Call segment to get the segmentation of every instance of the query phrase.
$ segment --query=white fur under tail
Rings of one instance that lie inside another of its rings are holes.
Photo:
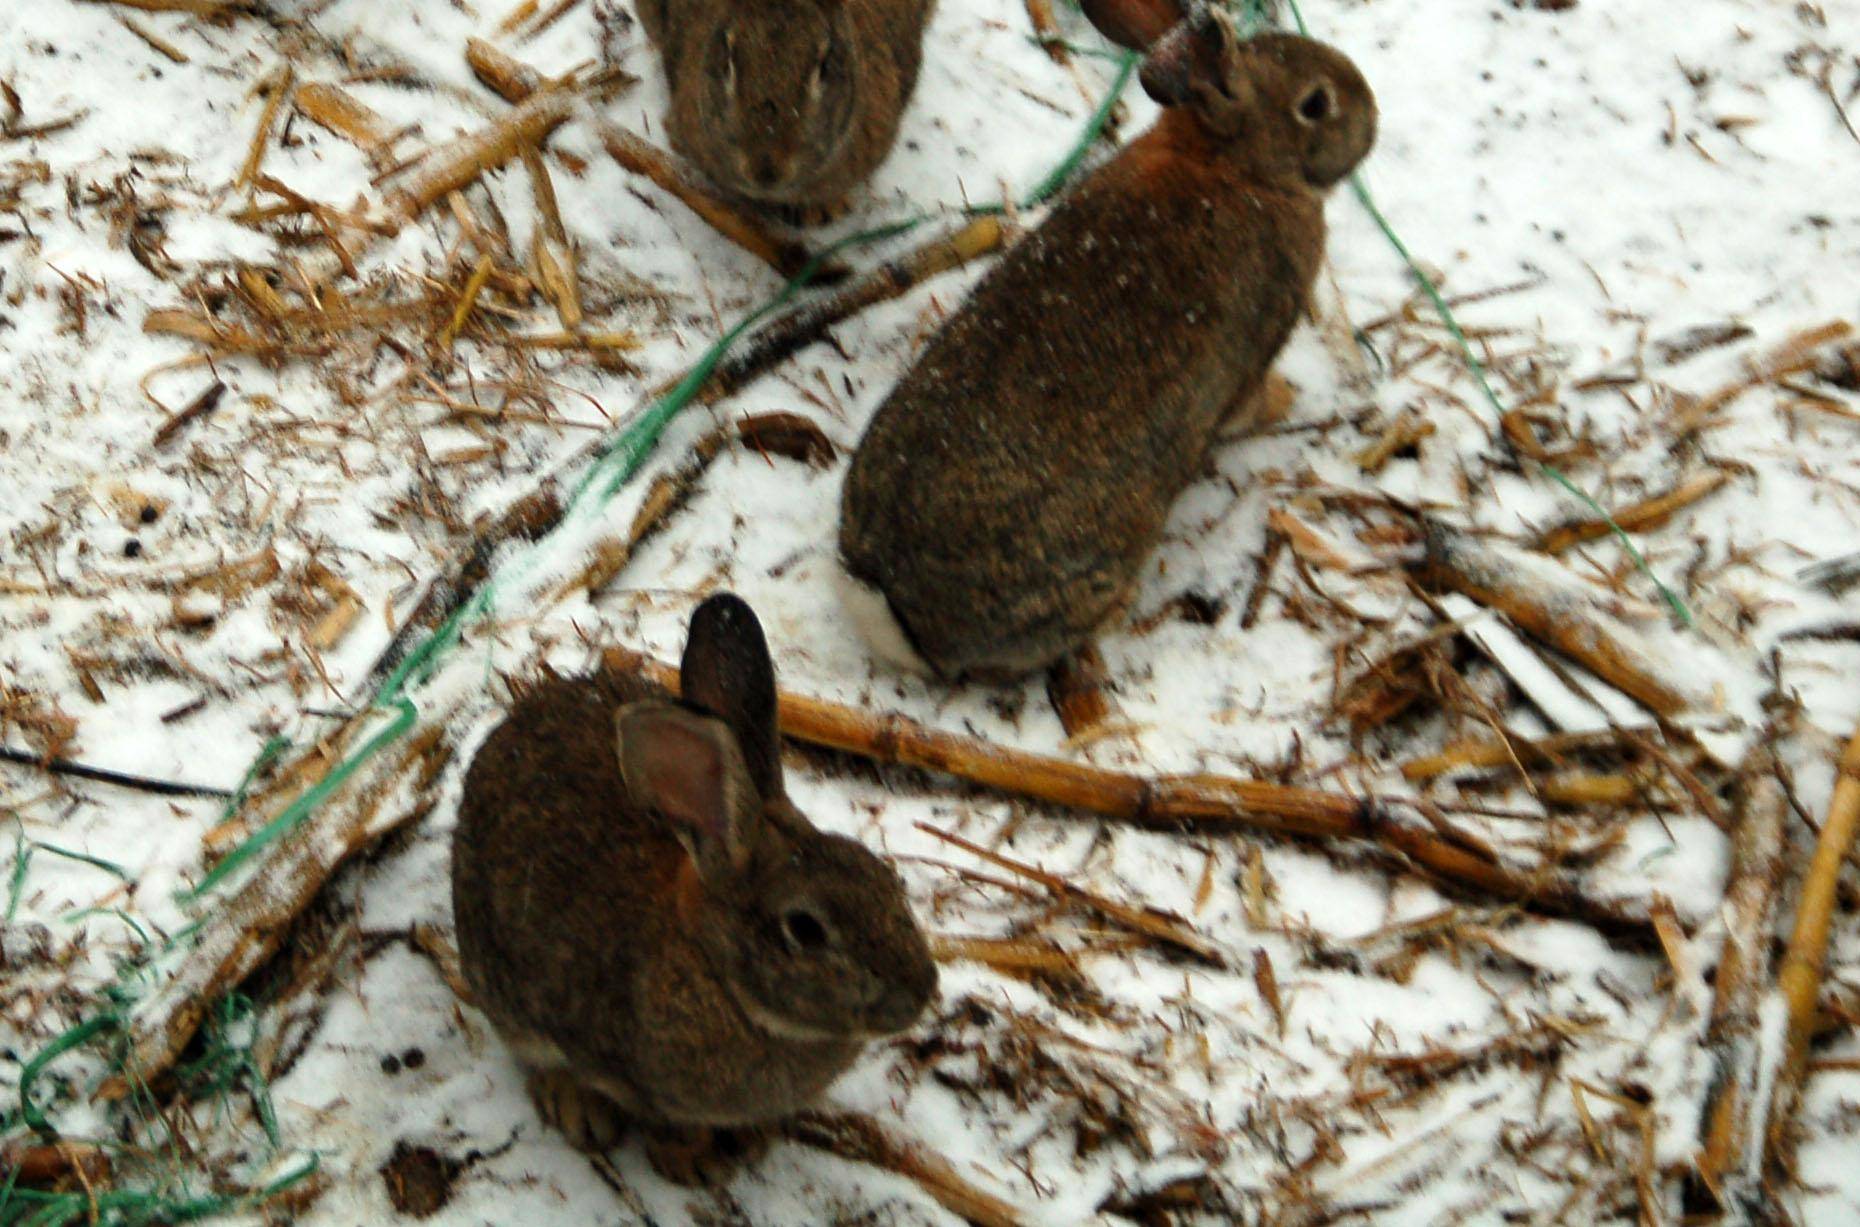
[[[852,576],[841,561],[835,559],[835,581],[841,602],[850,619],[868,644],[874,656],[895,669],[927,677],[934,676],[934,671],[912,646],[883,593]]]

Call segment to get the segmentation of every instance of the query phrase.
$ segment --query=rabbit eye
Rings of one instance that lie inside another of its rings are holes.
[[[792,950],[818,949],[827,942],[827,931],[819,918],[807,911],[798,909],[787,912],[781,920],[783,937]]]
[[[1299,101],[1295,112],[1302,123],[1317,124],[1331,117],[1334,107],[1334,100],[1328,85],[1318,85],[1309,90]]]
[[[828,68],[831,51],[831,45],[823,45],[817,55],[809,80],[809,91],[817,96],[823,87]]]

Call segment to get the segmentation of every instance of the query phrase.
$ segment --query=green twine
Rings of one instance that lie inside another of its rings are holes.
[[[126,882],[134,880],[133,875],[121,865],[108,860],[41,841],[30,841],[33,847],[43,852],[102,870]]]
[[[197,899],[231,874],[258,851],[301,821],[360,766],[386,745],[402,736],[414,723],[418,711],[411,702],[403,698],[393,701],[395,718],[352,755],[341,762],[275,818],[250,836],[223,859],[194,887],[180,894],[181,901],[190,902]]]
[[[41,1135],[52,1136],[55,1132],[31,1096],[32,1084],[52,1061],[104,1031],[117,1029],[122,1020],[116,1012],[110,1011],[93,1016],[73,1026],[55,1038],[22,1067],[18,1087],[21,1117],[28,1126]]]
[[[1353,173],[1349,180],[1356,196],[1405,264],[1456,343],[1466,368],[1471,372],[1484,398],[1501,417],[1507,411],[1490,383],[1487,372],[1434,281],[1423,270],[1375,202],[1360,173]],[[1654,585],[1678,621],[1689,629],[1695,624],[1685,602],[1656,575],[1644,555],[1610,513],[1558,468],[1540,460],[1532,461],[1539,470],[1603,521],[1626,551],[1637,569]],[[1309,37],[1309,30],[1297,0],[1286,0],[1300,35]]]
[[[1352,174],[1350,181],[1354,193],[1406,264],[1456,343],[1465,364],[1473,375],[1484,398],[1501,416],[1507,411],[1490,383],[1485,365],[1476,355],[1460,325],[1433,280],[1423,271],[1377,205],[1359,174]],[[1687,605],[1653,571],[1642,553],[1608,511],[1557,467],[1540,460],[1532,460],[1537,469],[1582,503],[1604,522],[1628,553],[1638,570],[1652,582],[1681,624],[1689,628],[1695,625]]]
[[[125,1190],[50,1192],[16,1187],[11,1180],[0,1191],[0,1223],[22,1227],[60,1227],[67,1223],[95,1221],[124,1227],[193,1222],[239,1210],[255,1208],[313,1175],[321,1163],[313,1154],[305,1164],[262,1188],[242,1194],[223,1194],[184,1198],[165,1198],[159,1195]],[[26,1217],[13,1217],[13,1209],[18,1208]],[[97,1217],[89,1218],[94,1206]]]
[[[734,325],[706,350],[685,376],[600,455],[572,492],[564,523],[604,504],[633,477],[657,445],[669,423],[695,399],[731,347],[751,329],[792,300],[832,258],[847,249],[897,237],[921,225],[928,217],[920,215],[842,238],[814,257],[771,299]],[[394,705],[400,711],[394,722],[342,762],[287,809],[237,847],[182,898],[192,902],[224,880],[256,852],[299,823],[363,763],[410,728],[418,712],[404,696],[405,689],[429,679],[443,655],[456,645],[467,625],[494,607],[499,584],[493,580],[483,585],[399,663],[382,684],[372,706]],[[1137,54],[1125,52],[1116,78],[1064,159],[1037,183],[1021,204],[1033,208],[1049,199],[1075,174],[1139,63]],[[970,213],[1000,213],[1005,205],[971,208]],[[262,764],[248,772],[248,780]]]
[[[1072,177],[1108,121],[1111,112],[1138,66],[1141,58],[1137,53],[1126,50],[1121,57],[1117,74],[1105,96],[1088,121],[1083,133],[1063,160],[1036,185],[1021,203],[1024,208],[1036,207],[1057,193]]]
[[[812,259],[776,296],[733,326],[708,348],[689,372],[598,457],[573,491],[564,522],[606,502],[634,476],[655,447],[672,419],[692,402],[728,351],[745,333],[794,298],[827,261],[845,249],[897,237],[929,220],[920,215],[843,238]],[[466,624],[494,606],[497,583],[487,582],[425,639],[385,678],[370,707],[395,711],[393,719],[270,822],[247,838],[180,898],[191,903],[219,885],[266,846],[297,825],[383,747],[405,735],[417,718],[417,707],[403,692],[431,677],[441,656],[457,643]],[[99,1212],[128,1211],[135,1221],[187,1222],[267,1199],[315,1171],[315,1163],[253,1195],[168,1202],[143,1194],[112,1192],[97,1195]],[[1077,171],[1140,62],[1138,55],[1124,52],[1114,82],[1064,159],[1039,181],[1021,203],[1031,209],[1054,196]],[[114,1010],[94,1015],[55,1038],[23,1067],[18,1090],[23,1121],[42,1134],[52,1132],[42,1110],[31,1099],[31,1085],[50,1062],[101,1033],[121,1029],[123,1016]],[[0,1212],[10,1199],[45,1203],[45,1212],[31,1221],[63,1222],[89,1207],[81,1195],[45,1194],[7,1187],[0,1194]],[[241,805],[253,781],[289,743],[276,736],[268,741],[241,781],[228,808],[228,816]],[[8,907],[16,903],[30,849],[21,846]],[[261,1102],[261,1122],[275,1139],[275,1123]],[[1002,204],[968,209],[971,214],[1004,212]],[[170,949],[191,932],[192,927],[170,941]]]
[[[7,905],[2,923],[9,925],[13,922],[23,891],[30,864],[36,845],[26,839],[22,832],[16,839],[14,863],[9,882]]]

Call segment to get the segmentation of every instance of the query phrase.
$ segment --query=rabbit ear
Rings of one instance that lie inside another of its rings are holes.
[[[719,722],[668,702],[646,701],[624,705],[615,716],[617,756],[628,797],[635,804],[655,811],[670,821],[706,883],[723,882],[746,867],[756,826],[761,821],[761,802],[732,732]]]
[[[1178,0],[1081,0],[1080,6],[1093,26],[1108,39],[1129,49],[1146,50],[1182,19],[1184,7]]]
[[[1197,102],[1206,106],[1217,102],[1228,108],[1243,104],[1244,80],[1232,70],[1238,51],[1238,38],[1230,25],[1205,4],[1197,3],[1187,15],[1154,43],[1140,71],[1139,80],[1151,99],[1168,108]]]
[[[693,614],[681,666],[681,690],[685,702],[720,719],[735,733],[750,777],[763,798],[779,795],[782,789],[774,673],[762,627],[747,603],[731,593],[719,593],[705,600]]]

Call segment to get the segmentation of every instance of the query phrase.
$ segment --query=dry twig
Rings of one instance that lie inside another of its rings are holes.
[[[345,788],[328,797],[313,821],[284,832],[252,874],[229,898],[217,902],[176,972],[140,1004],[133,1020],[124,1073],[109,1079],[97,1093],[106,1100],[122,1098],[171,1067],[214,1003],[269,959],[290,931],[290,922],[308,906],[337,867],[388,832],[426,812],[426,793],[451,751],[446,726],[435,724],[364,765]],[[282,812],[295,797],[305,764],[301,761],[246,806],[243,812],[272,815]],[[340,754],[362,723],[357,719],[330,743],[330,754]]]
[[[1577,544],[1611,535],[1617,525],[1623,531],[1637,532],[1661,527],[1676,514],[1721,488],[1729,479],[1729,474],[1719,469],[1710,469],[1685,480],[1671,490],[1634,504],[1613,514],[1613,522],[1599,519],[1585,520],[1555,528],[1544,535],[1539,548],[1550,553],[1559,553]]]
[[[1458,591],[1477,602],[1502,613],[1520,630],[1577,661],[1594,674],[1662,717],[1674,717],[1695,704],[1696,699],[1677,683],[1653,672],[1662,655],[1645,636],[1604,608],[1604,595],[1568,574],[1520,552],[1504,550],[1434,520],[1427,523],[1424,577],[1437,585]]]
[[[845,1113],[806,1112],[784,1121],[784,1130],[791,1139],[852,1161],[894,1172],[916,1183],[940,1205],[978,1227],[1022,1227],[1026,1220],[1012,1204],[969,1183],[944,1159],[920,1145],[894,1138],[876,1121],[867,1116]]]
[[[1840,757],[1833,797],[1802,884],[1792,934],[1775,982],[1788,1013],[1783,1053],[1770,1110],[1765,1156],[1766,1175],[1777,1184],[1788,1175],[1793,1163],[1795,1120],[1807,1071],[1809,1045],[1817,1029],[1819,1000],[1840,873],[1860,829],[1860,733],[1858,729]]]
[[[1013,874],[1038,883],[1059,899],[1080,905],[1147,937],[1186,952],[1216,967],[1227,967],[1228,960],[1219,947],[1203,937],[1178,917],[1154,908],[1127,905],[1072,884],[1058,875],[1009,857],[927,823],[916,822],[918,829]]]
[[[718,365],[697,396],[703,403],[713,403],[769,370],[799,350],[824,338],[831,327],[870,306],[902,295],[918,285],[998,246],[1003,232],[997,219],[980,219],[955,234],[932,239],[905,256],[859,276],[825,296],[795,308],[746,338],[734,355]],[[378,685],[421,637],[444,622],[484,582],[494,553],[508,543],[538,538],[559,523],[579,473],[616,441],[611,433],[590,440],[547,476],[541,485],[477,528],[446,575],[433,583],[400,628],[370,674],[369,685]]]
[[[1231,834],[1251,832],[1325,841],[1361,840],[1397,861],[1465,891],[1520,903],[1542,912],[1579,918],[1608,929],[1646,932],[1651,922],[1634,902],[1600,899],[1586,893],[1575,876],[1558,868],[1519,869],[1437,824],[1416,821],[1371,799],[1257,780],[1209,775],[1146,778],[1123,772],[1000,747],[979,739],[933,730],[894,713],[873,714],[784,691],[779,700],[781,732],[797,740],[881,761],[939,771],[990,788],[1155,829]],[[674,667],[621,647],[605,652],[606,668],[675,691],[678,679]]]
[[[608,154],[625,169],[644,176],[677,199],[720,234],[785,277],[793,277],[811,262],[813,255],[801,241],[775,236],[762,222],[714,195],[672,156],[631,131],[601,119],[596,124],[597,134]],[[844,275],[844,267],[830,262],[819,270],[822,280],[831,280]]]
[[[1696,1176],[1722,1208],[1731,1205],[1730,1186],[1745,1187],[1758,1176],[1757,1132],[1750,1127],[1751,1114],[1762,1107],[1757,1101],[1760,1074],[1759,1011],[1762,993],[1769,981],[1771,939],[1776,887],[1780,878],[1787,799],[1766,749],[1747,765],[1736,808],[1731,869],[1722,912],[1726,930],[1715,978],[1713,1003],[1704,1045],[1712,1069],[1711,1086],[1702,1121],[1702,1146],[1695,1160]]]

